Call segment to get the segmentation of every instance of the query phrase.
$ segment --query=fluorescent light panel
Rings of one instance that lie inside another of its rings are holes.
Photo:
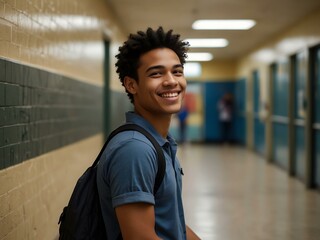
[[[202,72],[201,64],[197,62],[187,62],[186,64],[185,62],[184,69],[184,76],[187,77],[197,77],[201,76]]]
[[[186,39],[185,41],[189,42],[191,48],[220,48],[225,47],[228,45],[228,41],[226,39],[222,38],[194,38],[192,39]]]
[[[195,62],[200,61],[209,61],[213,59],[213,55],[211,53],[207,53],[203,52],[204,53],[189,52],[188,54],[188,58],[187,56],[186,61],[190,62],[191,61]]]
[[[214,20],[205,19],[201,20],[197,20],[192,24],[192,28],[196,30],[247,30],[253,27],[256,23],[254,20],[249,19],[229,20]]]

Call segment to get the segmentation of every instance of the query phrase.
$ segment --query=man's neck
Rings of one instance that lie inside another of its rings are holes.
[[[145,112],[142,113],[136,110],[135,109],[135,113],[141,116],[150,123],[161,136],[165,139],[167,138],[168,133],[171,121],[171,114],[165,115],[161,114],[157,115],[149,113],[145,113]]]

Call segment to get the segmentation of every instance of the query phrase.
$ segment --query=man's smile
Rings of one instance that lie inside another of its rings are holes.
[[[177,97],[179,94],[179,92],[166,92],[168,93],[163,93],[159,95],[163,98],[170,98]]]

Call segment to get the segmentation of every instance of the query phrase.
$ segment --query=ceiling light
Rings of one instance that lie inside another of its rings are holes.
[[[228,45],[228,41],[226,39],[222,38],[205,38],[203,39],[199,38],[196,38],[192,39],[186,39],[185,41],[189,42],[191,49],[192,47],[197,48],[218,48],[225,47]]]
[[[205,20],[197,20],[192,24],[192,28],[196,30],[247,30],[253,27],[256,23],[254,20],[245,19],[237,20],[207,20],[203,19]]]
[[[213,55],[210,53],[194,53],[196,52],[190,53],[190,51],[187,55],[189,56],[185,59],[188,61],[195,61],[193,62],[200,61],[209,61],[213,59]]]
[[[197,62],[187,62],[186,64],[185,62],[184,69],[184,76],[187,77],[197,77],[201,76],[202,70],[201,64]]]

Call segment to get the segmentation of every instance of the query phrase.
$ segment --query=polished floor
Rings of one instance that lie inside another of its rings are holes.
[[[186,220],[187,224],[204,240],[320,240],[320,190],[307,190],[300,180],[289,177],[285,171],[272,164],[267,164],[262,157],[244,148],[225,145],[199,145],[187,144],[179,147],[178,155],[185,174],[183,191]]]

